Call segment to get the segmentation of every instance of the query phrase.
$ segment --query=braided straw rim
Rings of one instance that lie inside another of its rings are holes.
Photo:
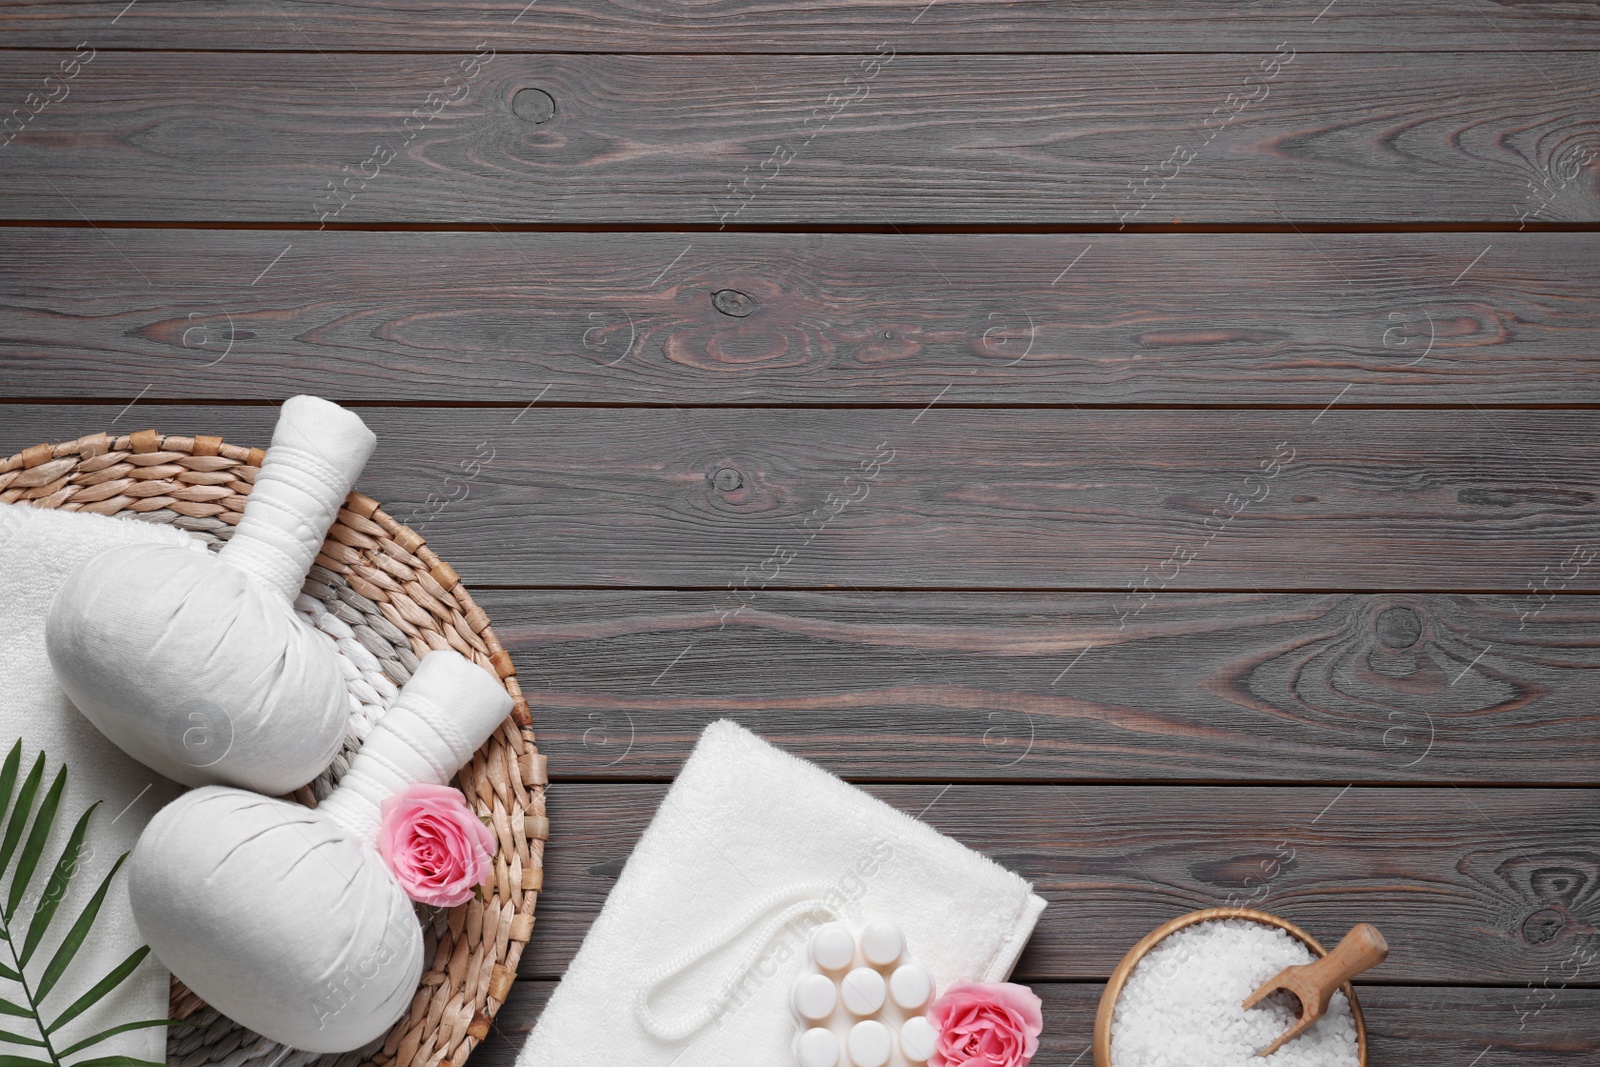
[[[421,535],[388,516],[371,497],[351,492],[322,548],[306,590],[348,616],[352,606],[370,624],[355,627],[390,674],[407,674],[429,650],[451,648],[496,674],[514,700],[512,715],[461,770],[457,782],[473,808],[491,825],[498,843],[492,875],[481,897],[441,914],[426,932],[434,947],[410,1009],[369,1057],[328,1057],[369,1067],[459,1067],[489,1032],[492,1020],[511,990],[522,950],[532,933],[548,829],[545,805],[547,771],[509,655],[452,568],[429,549]],[[0,501],[44,508],[128,516],[180,526],[213,541],[225,539],[237,523],[265,453],[206,436],[172,436],[146,430],[115,437],[100,433],[63,443],[35,445],[0,462]],[[173,978],[171,1016],[186,1019],[206,1006]],[[221,1035],[229,1060],[239,1058],[238,1035]],[[209,1011],[212,1030],[243,1029]],[[314,807],[310,786],[298,790],[294,799]],[[261,1038],[261,1049],[278,1049]]]

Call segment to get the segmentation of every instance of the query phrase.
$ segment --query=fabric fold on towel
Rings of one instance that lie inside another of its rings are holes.
[[[29,969],[36,977],[116,859],[132,848],[147,821],[183,789],[126,756],[73,707],[57,685],[45,650],[44,621],[55,591],[79,564],[112,546],[141,543],[187,546],[204,553],[203,544],[183,531],[149,522],[0,503],[0,739],[7,750],[18,736],[23,740],[24,772],[41,749],[46,753],[46,783],[64,762],[68,768],[67,785],[39,868],[30,883],[41,888],[79,815],[98,800],[74,878]],[[144,943],[131,916],[124,872],[115,877],[90,935],[45,1003],[45,1017],[52,1018]],[[130,978],[95,1006],[51,1036],[58,1049],[118,1024],[167,1017],[170,974],[152,957],[147,957]],[[69,1057],[67,1062],[117,1054],[165,1062],[166,1029],[150,1028],[120,1034]],[[0,997],[24,1004],[20,986],[0,978]],[[25,1021],[4,1028],[32,1034]],[[23,904],[18,911],[30,915],[32,904]]]
[[[810,929],[832,918],[857,926],[881,917],[901,925],[909,951],[930,968],[941,991],[957,980],[1002,981],[1008,977],[1045,904],[1023,878],[804,760],[781,751],[730,721],[720,721],[707,728],[623,870],[602,911],[517,1059],[518,1067],[586,1067],[603,1062],[643,1067],[728,1067],[792,1062],[791,1042],[797,1030],[788,1008],[789,987],[801,969]]]

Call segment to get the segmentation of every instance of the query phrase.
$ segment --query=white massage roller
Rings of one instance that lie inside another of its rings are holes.
[[[806,967],[790,991],[790,1009],[799,1030],[792,1047],[798,1067],[922,1067],[933,1053],[936,1034],[924,1014],[935,996],[935,982],[929,969],[909,954],[899,925],[882,919],[869,922],[858,932],[838,920],[817,927],[807,944]]]

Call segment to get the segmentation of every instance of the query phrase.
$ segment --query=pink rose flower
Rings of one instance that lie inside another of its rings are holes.
[[[1043,1029],[1042,1002],[1028,987],[1009,983],[977,983],[957,981],[928,1010],[928,1017],[937,1032],[936,1046],[928,1067],[1026,1067],[1038,1049],[1038,1036]]]
[[[417,783],[382,801],[378,851],[410,899],[434,906],[452,907],[466,902],[487,878],[496,846],[496,837],[467,806],[464,796],[454,788]]]

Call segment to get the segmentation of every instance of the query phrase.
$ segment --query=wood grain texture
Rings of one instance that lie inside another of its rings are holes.
[[[1590,8],[1549,0],[1478,7],[1433,0],[1397,4],[1371,0],[1341,0],[1332,12],[1323,1],[1270,4],[1199,0],[1155,6],[1096,0],[988,4],[902,0],[821,0],[805,5],[772,6],[741,0],[683,5],[672,0],[540,0],[488,0],[444,6],[413,0],[321,4],[306,0],[240,0],[222,7],[168,0],[140,0],[136,13],[119,18],[126,0],[21,0],[0,11],[0,34],[13,45],[72,47],[87,37],[103,47],[165,48],[182,39],[213,48],[430,50],[492,42],[497,48],[592,52],[816,52],[869,50],[887,38],[909,51],[1018,52],[1202,51],[1271,48],[1288,38],[1305,50],[1373,50],[1410,52],[1447,49],[1564,49],[1590,46],[1598,23]]]
[[[1600,811],[1595,790],[1319,787],[980,786],[866,785],[869,792],[956,838],[1027,878],[1050,903],[1017,967],[1018,981],[1104,979],[1133,942],[1169,918],[1203,907],[1240,903],[1286,917],[1318,937],[1334,941],[1359,920],[1377,924],[1392,946],[1389,961],[1368,974],[1369,981],[1516,984],[1539,982],[1579,952],[1577,985],[1596,985],[1594,930],[1600,919]],[[664,785],[558,783],[550,791],[551,822],[566,831],[549,842],[538,930],[522,959],[524,977],[559,977],[664,793]]]
[[[512,405],[495,409],[363,408],[381,444],[361,483],[399,519],[421,526],[431,545],[471,584],[728,588],[731,611],[771,587],[873,586],[1124,590],[1143,598],[1187,589],[1519,591],[1564,568],[1565,593],[1600,590],[1592,548],[1600,539],[1600,412],[1307,410],[1221,411],[898,409],[552,408],[507,395]],[[217,434],[239,443],[265,443],[275,414],[272,407],[160,407],[145,401],[134,406],[0,405],[3,452],[107,429]],[[958,384],[941,400],[959,403]]]
[[[382,440],[364,485],[476,586],[526,681],[555,782],[544,900],[519,981],[475,1067],[507,1067],[705,722],[731,716],[1024,874],[1052,903],[1017,971],[1048,1004],[1040,1067],[1083,1067],[1099,982],[1139,935],[1181,911],[1234,901],[1285,914],[1331,942],[1358,919],[1380,925],[1395,951],[1362,990],[1377,1065],[1585,1064],[1600,1052],[1600,764],[1594,683],[1600,593],[1600,475],[1600,299],[1600,13],[1563,1],[1299,4],[818,0],[806,6],[666,0],[474,0],[473,4],[22,0],[0,11],[0,219],[64,225],[0,228],[0,453],[99,429],[207,432],[264,445],[281,398],[302,391],[357,403]],[[495,232],[511,224],[695,232]],[[1327,233],[1320,229],[1475,227],[1497,232]],[[45,80],[74,49],[89,57],[68,81]],[[1169,225],[1278,233],[1116,232]]]
[[[1142,62],[1123,56],[897,56],[888,64],[855,56],[762,57],[498,55],[487,61],[451,56],[103,52],[84,66],[0,153],[6,218],[48,220],[197,220],[317,223],[452,222],[881,225],[1207,223],[1595,221],[1600,218],[1600,133],[1592,109],[1600,56],[1594,53],[1413,55],[1402,64],[1383,54],[1169,56]],[[54,53],[15,53],[0,77],[0,100],[27,101],[57,65]]]
[[[951,235],[272,232],[79,228],[0,230],[0,391],[7,397],[129,398],[148,385],[156,396],[235,400],[303,391],[369,401],[481,401],[551,389],[556,401],[659,403],[923,403],[956,381],[962,403],[1324,403],[1348,385],[1363,404],[1600,402],[1600,234],[1295,234]]]
[[[1593,598],[1187,594],[1159,598],[1119,630],[1122,599],[1089,595],[770,592],[720,625],[727,606],[716,593],[551,592],[492,590],[476,595],[512,656],[539,718],[539,743],[561,778],[666,778],[675,773],[704,725],[728,717],[837,773],[855,778],[945,780],[1183,780],[1600,783],[1600,689],[1600,603]]]
[[[1600,991],[1561,987],[1553,981],[1551,987],[1523,988],[1396,987],[1359,984],[1357,994],[1367,1022],[1371,1064],[1411,1067],[1465,1067],[1487,1050],[1482,1062],[1507,1067],[1571,1067],[1583,1054],[1600,1055],[1600,1036],[1593,1022],[1600,1009]],[[1081,1067],[1089,1061],[1080,1057],[1092,1037],[1093,1022],[1102,988],[1098,983],[1035,982],[1032,987],[1044,1002],[1045,1028],[1032,1067]],[[551,980],[517,981],[488,1038],[473,1054],[473,1067],[513,1067],[516,1055],[556,986]]]

